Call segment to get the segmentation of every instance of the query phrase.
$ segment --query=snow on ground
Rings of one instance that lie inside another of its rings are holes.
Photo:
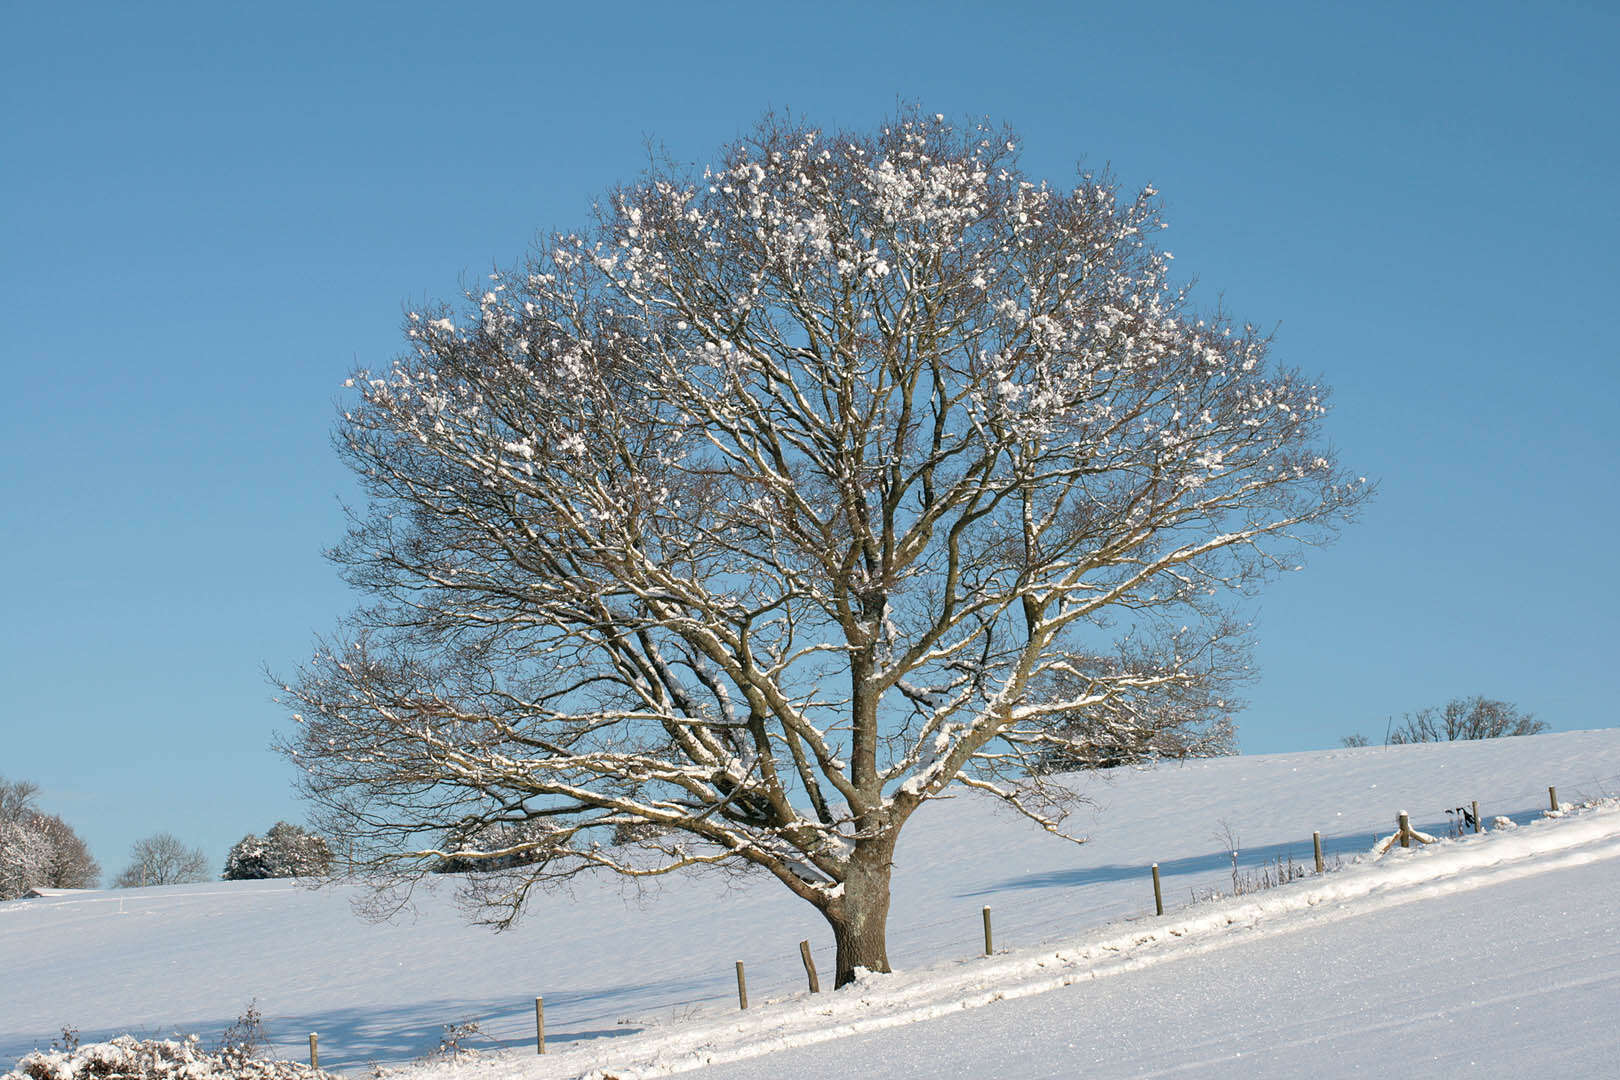
[[[1613,1077],[1620,1068],[1620,937],[1616,930],[1620,845],[1611,831],[1605,844],[1588,844],[1539,865],[1499,872],[1474,867],[1455,878],[1373,899],[1239,924],[1215,939],[1164,953],[1161,963],[1146,949],[1050,993],[797,1049],[787,1059],[769,1056],[704,1069],[703,1080],[778,1080],[783,1076],[881,1075],[894,1080],[1089,1078],[1193,1076],[1285,1080],[1301,1077],[1384,1076],[1452,1078]]]
[[[704,1080],[771,1080],[784,1074],[907,1077],[1128,1077],[1182,1073],[1292,1078],[1304,1067],[1325,1075],[1350,1075],[1358,1069],[1444,1076],[1487,1067],[1489,1076],[1519,1076],[1557,1050],[1573,1076],[1611,1076],[1620,1039],[1620,938],[1614,932],[1620,871],[1620,805],[1609,804],[1562,820],[1392,855],[1284,888],[1113,924],[1051,949],[1031,948],[861,982],[858,988],[820,999],[803,992],[751,1011],[680,1024],[622,1044],[581,1044],[546,1060],[519,1054],[410,1071],[410,1080],[529,1080],[586,1075],[626,1080],[703,1069]],[[1550,1031],[1563,1041],[1540,1046]]]
[[[447,888],[419,894],[413,911],[385,926],[356,920],[341,889],[311,892],[284,882],[220,883],[0,903],[0,1067],[73,1025],[86,1037],[185,1030],[213,1039],[255,997],[283,1055],[300,1056],[308,1030],[321,1031],[322,1065],[340,1068],[409,1061],[437,1047],[444,1024],[476,1019],[493,1040],[464,1045],[516,1047],[508,1075],[576,1075],[601,1062],[655,1072],[702,1063],[687,1040],[699,1029],[747,1070],[746,1051],[803,1043],[793,1056],[837,1054],[840,1043],[810,1043],[829,1029],[821,1009],[848,1010],[852,1040],[894,1039],[899,1028],[861,1032],[859,1021],[984,1024],[986,1046],[1007,1009],[1048,1009],[1080,987],[963,1013],[962,1000],[1022,994],[1123,964],[1128,978],[1102,979],[1079,1009],[1089,1014],[1162,978],[1168,987],[1252,946],[1258,959],[1228,965],[1231,979],[1268,965],[1270,927],[1287,923],[1287,949],[1318,934],[1336,955],[1364,936],[1355,923],[1417,916],[1429,903],[1374,910],[1381,897],[1422,895],[1459,912],[1517,906],[1536,890],[1511,874],[1550,872],[1554,862],[1614,850],[1602,833],[1616,818],[1598,812],[1394,859],[1395,869],[1352,870],[1257,897],[1258,906],[1199,905],[1155,921],[1147,865],[1158,860],[1172,908],[1196,891],[1229,885],[1228,825],[1246,867],[1283,855],[1309,861],[1311,829],[1320,829],[1330,856],[1365,851],[1404,808],[1424,832],[1447,833],[1446,809],[1478,798],[1485,815],[1535,821],[1554,783],[1565,802],[1620,791],[1620,731],[1604,730],[1469,743],[1230,758],[1084,777],[1089,804],[1070,823],[1092,841],[1077,848],[971,796],[923,809],[906,830],[898,854],[889,955],[902,974],[852,992],[804,996],[796,942],[808,937],[830,983],[831,935],[814,911],[769,880],[708,875],[639,898],[612,882],[580,882],[572,893],[542,898],[518,929],[499,935],[463,923]],[[1213,1028],[1197,1056],[1181,1034],[1170,1037],[1156,1069],[1228,1053]],[[543,1062],[532,1057],[532,1000],[545,994],[551,1051]],[[1606,854],[1556,871],[1580,890],[1615,861]],[[738,1032],[733,961],[747,962],[753,1008]],[[980,906],[993,906],[997,943],[1013,953],[981,960]],[[1323,889],[1363,889],[1299,908],[1293,898]],[[1378,950],[1369,965],[1422,954],[1416,946]],[[967,1053],[953,1035],[930,1067]],[[1118,1044],[1095,1041],[1084,1051],[1118,1061]],[[1039,1076],[980,1063],[976,1075]],[[1596,952],[1590,960],[1593,980],[1616,968]],[[1571,920],[1577,929],[1596,917],[1584,907]],[[1251,912],[1213,925],[1212,912]],[[928,1021],[940,1008],[960,1016]]]

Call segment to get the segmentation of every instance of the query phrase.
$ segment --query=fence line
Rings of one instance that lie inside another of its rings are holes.
[[[1534,799],[1542,810],[1548,807],[1549,787],[1531,787],[1510,794],[1497,796],[1494,803],[1504,806],[1520,800]],[[668,1001],[641,1008],[657,1010],[711,1005],[725,1001],[724,992],[709,995]],[[1026,931],[1040,931],[1056,927],[1073,929],[1074,919],[1057,916],[1018,921],[1017,928]],[[1579,801],[1584,802],[1594,798],[1605,797],[1590,789],[1611,790],[1620,785],[1620,773],[1609,777],[1587,781],[1587,787],[1581,791]],[[927,923],[906,924],[906,930],[911,933],[951,926],[967,926],[967,917],[934,920]],[[579,1024],[624,1016],[623,1008],[572,1019],[572,1023]],[[992,952],[989,906],[982,909],[985,956]],[[746,1008],[746,991],[742,983],[742,964],[739,960],[736,965],[739,979],[738,990],[742,1008]],[[1319,832],[1313,832],[1309,838],[1302,837],[1299,842],[1302,847],[1308,842],[1316,849],[1319,843]],[[1337,857],[1349,850],[1342,842],[1335,850],[1331,845],[1327,849],[1328,853]],[[799,943],[808,967],[810,962],[808,956],[808,941]],[[1152,864],[1154,884],[1158,884],[1157,864]],[[1365,853],[1368,849],[1357,844],[1354,849],[1356,854]],[[1270,863],[1267,859],[1249,864],[1251,868]],[[1566,807],[1573,805],[1577,800],[1566,799],[1560,804]],[[1156,899],[1155,908],[1162,915],[1161,900]],[[1358,834],[1347,832],[1340,835],[1347,837]],[[1474,800],[1473,805],[1476,815],[1478,803]],[[1523,814],[1531,811],[1521,810],[1513,812]],[[1147,901],[1144,893],[1144,908]],[[1425,822],[1432,825],[1439,822]]]
[[[1620,788],[1620,773],[1612,776],[1587,781],[1578,789],[1576,798],[1559,800],[1555,787],[1537,787],[1497,796],[1494,801],[1498,807],[1533,798],[1543,808],[1569,807],[1601,796],[1598,792]],[[636,1011],[643,1012],[713,1005],[725,999],[724,990],[694,998],[686,996],[637,1006]],[[1055,936],[1048,931],[1060,927],[1072,932],[1076,919],[1060,916],[1017,920],[1015,929],[1040,935],[1045,942]],[[542,996],[533,998],[534,1016],[534,1038],[537,1053],[546,1054],[546,1035]],[[955,925],[966,928],[968,915],[905,925],[908,935]],[[799,950],[811,993],[820,992],[809,940],[801,940]],[[584,1025],[624,1017],[625,1009],[621,1007],[603,1012],[569,1016],[570,1026]],[[1320,831],[1303,831],[1299,844],[1312,844],[1316,874],[1324,873],[1323,843]],[[749,1008],[744,962],[738,959],[735,963],[736,997],[740,1010]],[[1153,910],[1160,916],[1165,910],[1161,888],[1159,863],[1151,863]],[[991,923],[991,907],[985,906],[982,910],[984,956],[994,953]],[[318,1063],[319,1056],[316,1032],[309,1035],[309,1054],[312,1065]],[[505,1048],[509,1048],[508,1041],[480,1028],[480,1034]],[[1472,804],[1476,833],[1481,819],[1478,801]],[[1408,828],[1406,812],[1402,812],[1397,837]],[[1328,849],[1337,858],[1348,849],[1341,843],[1336,851]],[[469,1021],[478,1024],[497,1021],[495,1017]],[[1249,866],[1270,865],[1270,857]],[[1144,889],[1143,908],[1149,901],[1149,895]],[[498,1026],[507,1027],[503,1013]],[[1356,854],[1368,850],[1357,845]],[[1234,860],[1234,871],[1243,864]],[[1484,814],[1497,817],[1488,808]],[[1347,837],[1357,834],[1347,832],[1340,835]],[[520,1017],[523,1007],[516,1006]],[[1461,829],[1459,818],[1454,824]]]

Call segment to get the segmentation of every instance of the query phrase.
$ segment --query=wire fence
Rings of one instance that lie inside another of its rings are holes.
[[[641,1027],[680,1019],[682,1013],[739,1006],[731,968],[735,957],[716,957],[712,972],[695,975],[684,992],[587,1011],[553,1007],[564,1033],[547,1035],[555,1041],[567,1040],[569,1031],[615,1026]],[[995,931],[999,949],[1038,947],[1117,918],[1138,919],[1154,915],[1154,895],[1149,878],[1149,861],[1142,862],[1140,900],[1135,911],[1114,914],[1088,924],[1077,923],[1074,913],[1009,913],[1005,920],[998,915]],[[980,932],[981,907],[964,905],[961,914],[917,923],[905,922],[891,928],[892,958],[920,966],[947,958],[938,952],[943,930],[957,931],[965,948],[956,956],[964,960],[979,954],[971,949]],[[1489,803],[1481,802],[1482,828],[1487,832],[1498,815],[1521,825],[1542,815],[1549,807],[1547,786],[1528,785],[1503,792],[1489,793]],[[526,1001],[475,1020],[482,1035],[494,1046],[510,1049],[533,1045],[534,1032],[522,1030],[529,1006]],[[1323,856],[1330,864],[1367,853],[1376,841],[1396,829],[1396,809],[1390,809],[1387,823],[1358,822],[1372,831],[1354,830],[1323,838]],[[1564,776],[1559,792],[1560,805],[1585,803],[1620,792],[1619,773],[1574,779]],[[774,975],[749,988],[756,1003],[803,992],[804,986],[776,966]],[[1234,868],[1239,873],[1255,870],[1279,858],[1276,844],[1263,845],[1261,855],[1245,854],[1240,847]],[[1413,819],[1412,827],[1448,838],[1454,833],[1444,807],[1423,820]],[[1314,851],[1310,831],[1280,856],[1314,868]],[[784,957],[798,948],[796,942],[783,942]]]
[[[550,1013],[547,1036],[552,1044],[597,1036],[612,1028],[629,1032],[682,1019],[685,1015],[738,1007],[732,966],[738,957],[716,955],[703,972],[683,971],[676,990],[611,997],[596,992],[558,993],[546,1000]],[[1128,890],[1112,889],[1112,901],[1089,907],[1090,922],[1073,906],[1047,904],[996,912],[995,935],[999,951],[1044,946],[1115,920],[1152,918],[1156,898],[1149,876],[1150,858],[1141,862],[1140,880],[1112,878],[1091,884],[1131,881]],[[921,967],[953,956],[944,950],[961,946],[954,956],[962,961],[980,955],[982,905],[964,895],[960,914],[917,922],[891,918],[890,954],[896,965]],[[536,1012],[533,998],[515,999],[509,1007],[472,1006],[468,1012],[442,1018],[448,1050],[480,1043],[509,1050],[535,1047]],[[1551,809],[1547,786],[1530,784],[1491,794],[1479,807],[1485,829],[1499,816],[1521,825]],[[1322,839],[1324,859],[1337,860],[1361,855],[1395,828],[1397,808],[1390,808],[1385,822],[1361,817]],[[800,937],[791,933],[771,962],[757,965],[755,1003],[803,992],[804,979],[794,977]],[[1234,876],[1286,857],[1315,870],[1311,831],[1303,830],[1297,839],[1266,844],[1246,852],[1239,846],[1229,868]],[[1620,792],[1620,773],[1571,778],[1566,771],[1557,792],[1560,805],[1582,804]],[[338,1068],[363,1064],[369,1055],[328,1035],[320,1045],[320,1057]],[[1204,880],[1225,875],[1228,866],[1212,862],[1220,851],[1166,863],[1197,863],[1199,869],[1174,872],[1185,889],[1188,879]],[[1453,835],[1456,818],[1441,808],[1411,826],[1443,837]],[[86,897],[70,903],[122,903],[121,897]],[[1195,886],[1185,902],[1166,906],[1182,907],[1200,898]]]

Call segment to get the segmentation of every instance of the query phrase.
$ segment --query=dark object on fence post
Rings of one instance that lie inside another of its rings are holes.
[[[800,944],[800,952],[808,979],[809,990],[812,994],[819,993],[819,981],[808,940],[803,940]]]
[[[739,1003],[740,1009],[744,1010],[748,1009],[748,1003],[744,965],[743,961],[736,961],[736,972]]]
[[[317,1033],[311,1031],[309,1038],[310,1065],[312,1069],[319,1069],[318,1044],[318,1040]]]
[[[545,1055],[544,1015],[543,1010],[543,1000],[542,996],[537,996],[534,1001],[535,1009],[536,1038],[537,1054]]]
[[[1164,913],[1159,868],[1159,864],[1155,863],[1151,865],[1151,871],[1154,891],[1156,914],[1161,917]]]
[[[1321,835],[1319,831],[1313,831],[1313,844],[1316,874],[1320,874],[1324,872],[1324,862],[1321,841]]]
[[[1548,790],[1551,810],[1556,811],[1560,810],[1555,786],[1549,786]]]
[[[990,906],[985,906],[982,913],[984,933],[984,952],[987,957],[993,954],[993,945],[991,915],[991,910]]]
[[[1400,811],[1398,815],[1398,828],[1400,840],[1400,846],[1404,848],[1410,848],[1412,837],[1408,812]]]
[[[1477,800],[1472,802],[1473,830],[1475,834],[1481,833],[1482,827],[1479,809],[1479,805]]]

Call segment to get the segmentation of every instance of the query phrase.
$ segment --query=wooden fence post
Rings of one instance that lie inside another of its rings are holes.
[[[1482,832],[1482,826],[1478,802],[1476,800],[1472,802],[1473,824],[1473,830],[1476,835]]]
[[[1408,813],[1403,810],[1398,813],[1398,827],[1400,839],[1400,846],[1404,848],[1410,848],[1412,839]]]
[[[819,981],[808,940],[803,940],[800,944],[800,952],[808,979],[809,990],[812,994],[819,993]]]
[[[991,914],[990,906],[985,906],[982,911],[984,935],[984,952],[987,957],[993,954],[993,944]]]
[[[735,963],[740,1009],[744,1010],[748,1009],[748,1004],[744,963],[740,960]]]
[[[1162,916],[1164,912],[1159,868],[1159,864],[1155,863],[1151,865],[1151,872],[1154,892],[1156,915]]]
[[[1549,786],[1548,791],[1551,811],[1559,811],[1559,804],[1555,786]]]
[[[1315,866],[1316,873],[1320,874],[1324,872],[1324,863],[1321,839],[1321,835],[1319,831],[1313,831],[1313,843]]]
[[[544,1017],[543,1010],[543,1000],[542,996],[536,996],[534,1003],[535,1007],[536,1040],[537,1054],[545,1055]]]
[[[309,1042],[310,1064],[312,1069],[319,1068],[318,1045],[318,1034],[312,1031],[309,1035]]]

